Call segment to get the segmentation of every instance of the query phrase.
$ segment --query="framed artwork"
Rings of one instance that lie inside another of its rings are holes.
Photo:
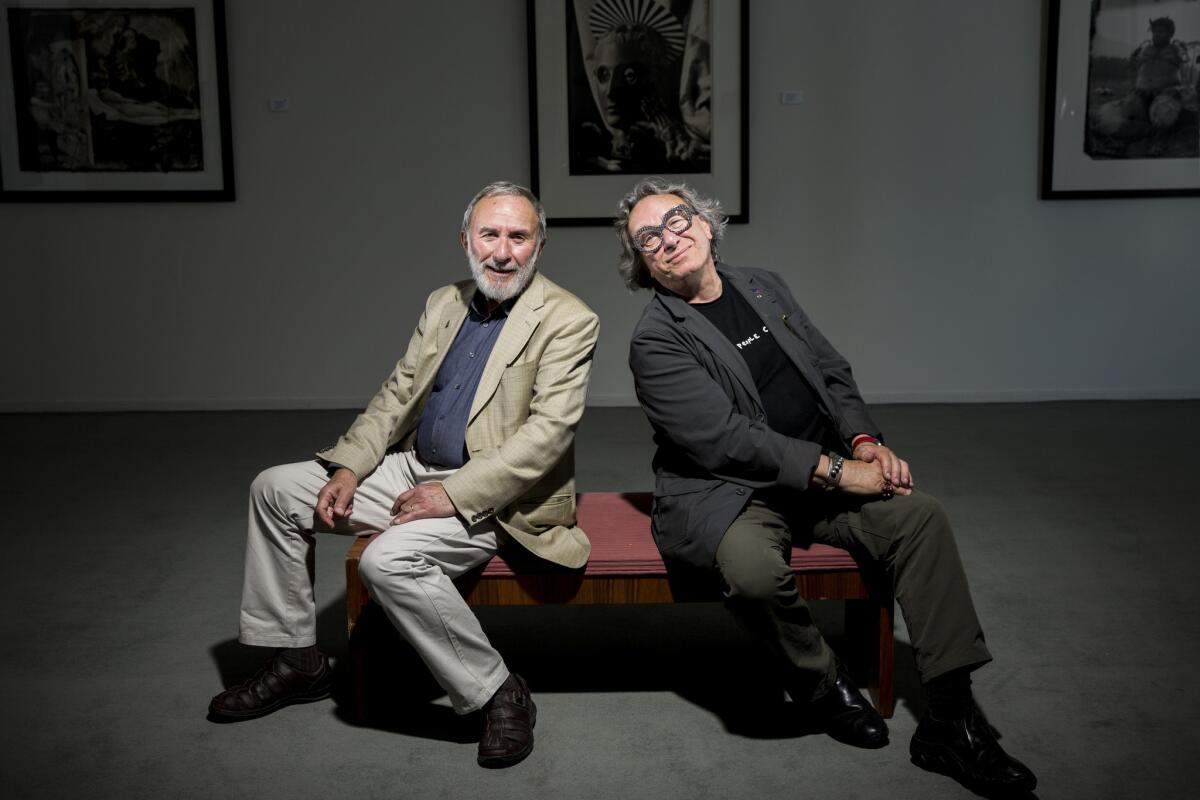
[[[1050,0],[1047,27],[1047,50],[1041,195],[1045,199],[1200,196],[1200,9],[1198,0]]]
[[[532,183],[553,224],[610,225],[619,199],[642,177],[653,174],[685,181],[703,193],[719,198],[733,222],[748,222],[748,0],[528,0]]]
[[[233,201],[234,188],[223,7],[222,0],[131,0],[117,3],[92,0],[0,0],[0,201]]]

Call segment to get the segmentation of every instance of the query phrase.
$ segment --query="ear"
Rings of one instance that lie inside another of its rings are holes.
[[[464,251],[464,253],[468,253],[468,241],[465,232],[460,231],[459,237],[461,245]]]

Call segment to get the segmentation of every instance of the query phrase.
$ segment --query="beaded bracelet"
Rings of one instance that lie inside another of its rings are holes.
[[[830,456],[830,464],[826,476],[826,486],[824,487],[826,491],[833,491],[838,485],[840,481],[840,477],[845,460],[842,456],[834,454]]]

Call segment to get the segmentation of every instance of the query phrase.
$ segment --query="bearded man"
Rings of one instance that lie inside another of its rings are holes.
[[[260,474],[252,485],[239,641],[279,649],[255,676],[213,697],[208,714],[220,722],[261,717],[287,706],[330,696],[330,662],[316,647],[312,562],[317,531],[356,535],[380,533],[361,556],[360,573],[365,586],[403,637],[413,646],[460,714],[484,710],[478,762],[487,768],[513,765],[531,753],[536,710],[525,682],[506,667],[452,581],[489,560],[503,543],[513,542],[545,560],[573,569],[586,564],[591,545],[575,523],[574,432],[582,413],[599,320],[584,303],[537,272],[536,263],[546,240],[545,212],[536,197],[523,187],[501,182],[483,187],[466,208],[459,236],[474,277],[432,292],[403,357],[364,411],[335,445],[318,453],[316,460],[274,467]]]

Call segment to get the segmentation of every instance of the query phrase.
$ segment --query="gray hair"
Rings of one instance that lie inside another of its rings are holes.
[[[642,255],[636,248],[628,228],[629,217],[635,205],[648,196],[668,194],[678,196],[709,224],[711,231],[711,252],[715,261],[728,220],[718,200],[703,197],[686,183],[669,181],[661,177],[653,176],[642,179],[619,202],[613,226],[622,249],[617,269],[626,286],[631,290],[654,287],[655,283],[642,260]]]
[[[467,206],[463,216],[460,231],[464,236],[468,236],[471,217],[475,208],[480,201],[494,196],[519,196],[529,201],[534,208],[538,221],[537,238],[539,245],[544,244],[547,238],[547,224],[545,210],[539,199],[527,188],[510,182],[498,181],[487,185],[477,193]]]

